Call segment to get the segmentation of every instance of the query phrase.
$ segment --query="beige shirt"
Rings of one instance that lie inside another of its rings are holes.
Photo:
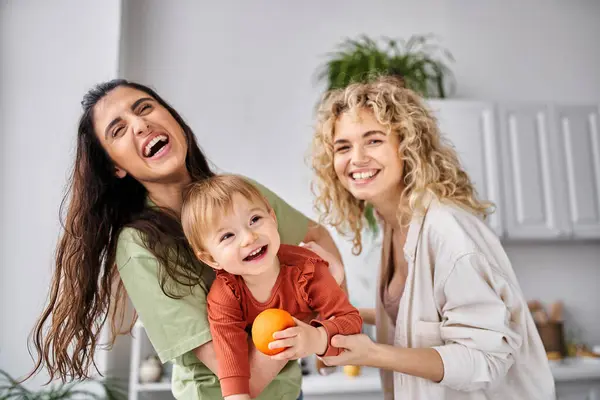
[[[449,400],[508,399],[555,399],[554,382],[543,346],[509,260],[497,237],[479,218],[457,206],[442,203],[434,199],[430,203],[425,216],[412,218],[403,252],[408,265],[408,273],[394,329],[382,307],[380,283],[377,299],[377,331],[378,341],[406,348],[434,348],[441,356],[444,366],[444,379],[439,383],[395,372],[391,385],[392,373],[382,373],[385,399],[445,399]],[[389,262],[390,243],[384,243],[382,263]]]

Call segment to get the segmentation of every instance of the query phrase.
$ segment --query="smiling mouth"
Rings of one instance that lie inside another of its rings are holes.
[[[150,158],[158,154],[169,142],[169,136],[161,134],[153,138],[144,148],[144,157]]]
[[[380,171],[381,170],[377,170],[373,170],[358,172],[353,172],[349,174],[351,179],[354,181],[361,182],[367,181],[377,176]]]
[[[242,260],[245,261],[252,261],[260,258],[265,255],[268,247],[268,245],[265,245],[257,249],[252,252],[246,257]]]

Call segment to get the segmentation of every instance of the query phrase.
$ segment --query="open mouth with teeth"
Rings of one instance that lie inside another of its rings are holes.
[[[251,252],[248,256],[243,259],[243,261],[253,261],[261,259],[265,255],[267,251],[268,245],[265,245]]]
[[[350,173],[350,177],[355,181],[363,181],[361,182],[367,181],[375,177],[380,171],[381,170],[377,170],[373,169],[373,170],[358,172],[354,172]]]
[[[169,142],[169,136],[162,134],[153,138],[144,148],[144,157],[149,158],[154,157],[166,148],[166,146]]]

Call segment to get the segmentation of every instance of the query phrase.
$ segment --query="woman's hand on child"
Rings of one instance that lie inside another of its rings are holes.
[[[327,366],[355,365],[370,366],[370,359],[376,352],[376,345],[366,334],[356,334],[354,335],[336,335],[332,337],[331,342],[332,346],[345,349],[342,353],[337,356],[325,357],[319,357]]]
[[[293,317],[296,326],[274,333],[274,341],[269,344],[269,349],[286,348],[284,351],[271,357],[276,360],[292,360],[302,358],[314,354],[324,354],[327,348],[327,333],[323,327],[314,327],[303,322]]]
[[[345,274],[344,267],[341,261],[331,253],[326,250],[319,245],[315,242],[311,241],[312,242],[303,243],[302,246],[312,251],[329,264],[329,270],[332,275],[336,281],[340,287],[344,280]]]

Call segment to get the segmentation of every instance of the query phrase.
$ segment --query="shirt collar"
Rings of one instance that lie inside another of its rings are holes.
[[[422,233],[427,214],[431,206],[437,201],[434,195],[428,193],[423,197],[423,201],[425,212],[421,215],[413,215],[413,216],[409,225],[407,236],[403,250],[406,258],[414,262],[416,255],[419,239]]]

